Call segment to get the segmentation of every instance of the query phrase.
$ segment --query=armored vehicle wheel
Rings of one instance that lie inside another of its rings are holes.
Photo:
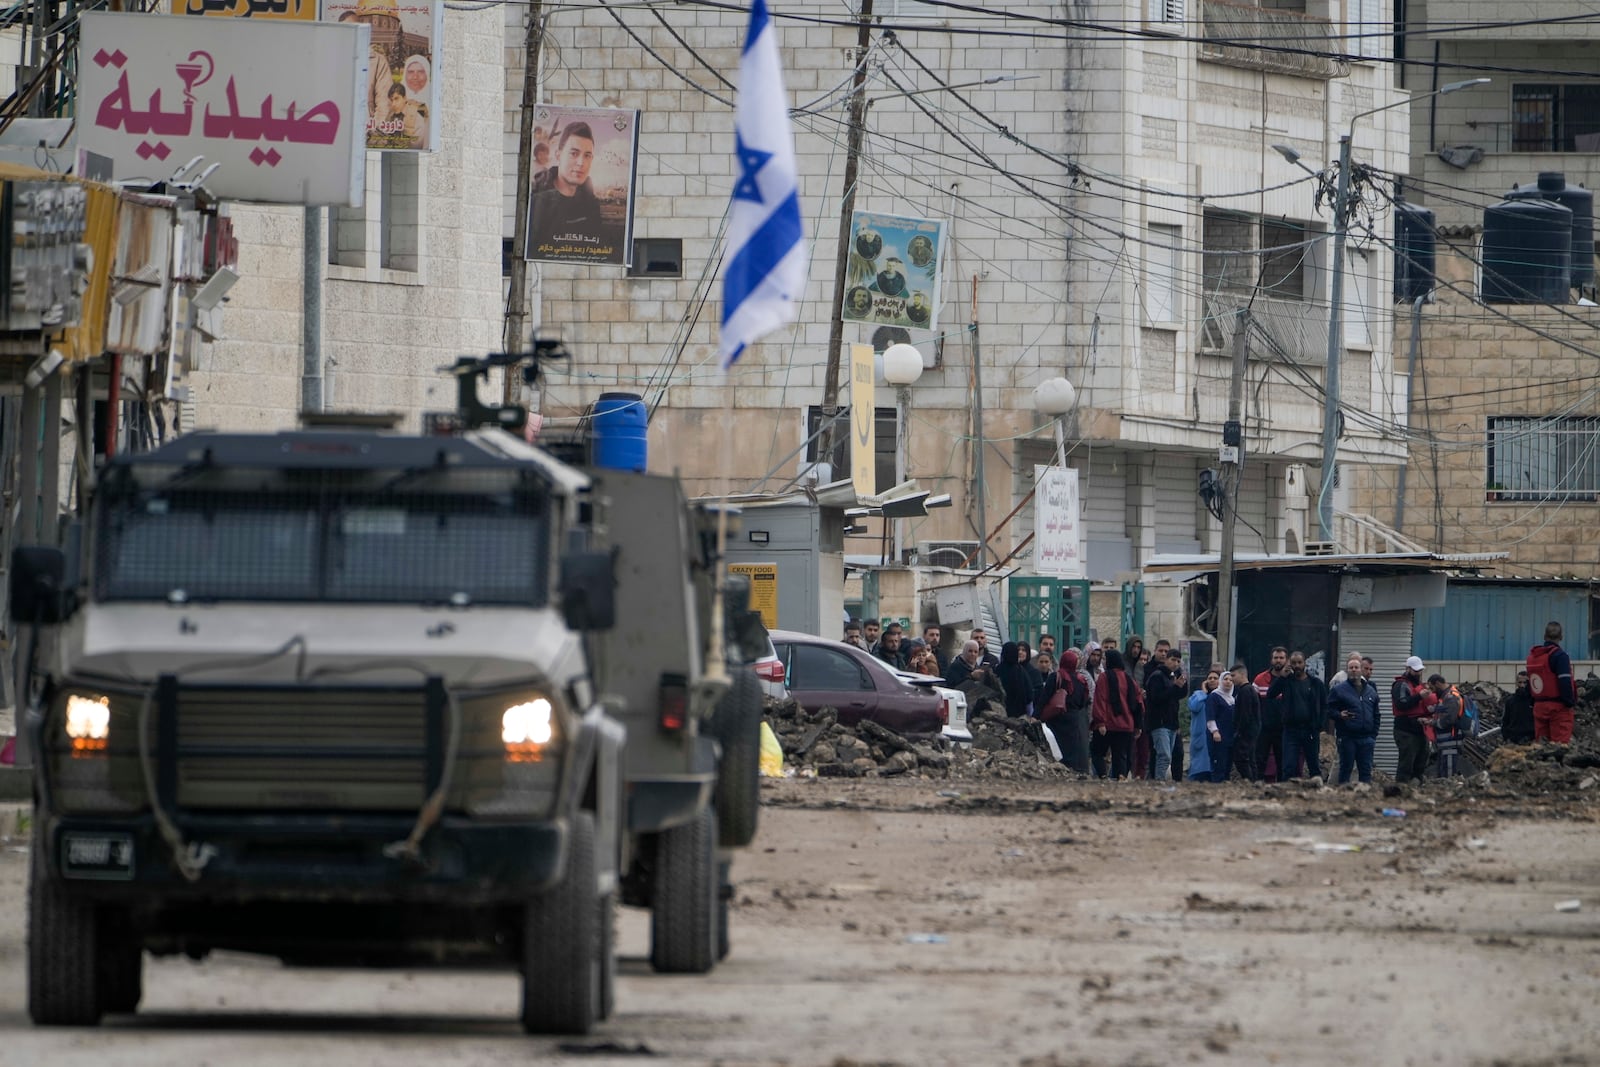
[[[749,845],[756,833],[759,810],[759,767],[763,697],[759,681],[748,667],[734,670],[731,687],[719,702],[712,719],[712,732],[722,747],[715,792],[715,801],[718,814],[718,844],[725,848],[740,848]]]
[[[709,806],[690,822],[657,835],[651,922],[651,965],[657,972],[702,974],[710,971],[716,962],[718,889],[715,849],[715,810]]]
[[[71,899],[62,890],[60,883],[49,877],[40,825],[37,821],[31,856],[28,923],[28,1005],[30,1018],[37,1025],[68,1026],[90,1026],[98,1024],[103,1014],[98,963],[98,923],[93,905]]]
[[[601,1014],[603,980],[607,969],[602,959],[603,941],[599,927],[594,814],[579,812],[572,823],[566,872],[560,882],[535,896],[526,909],[523,940],[521,1024],[526,1032],[540,1034],[587,1034]]]
[[[730,902],[734,889],[730,881],[731,861],[718,861],[717,951],[716,956],[719,963],[729,955],[731,947],[729,927]]]
[[[142,974],[143,952],[129,915],[120,909],[104,908],[100,911],[98,925],[100,941],[99,975],[101,1006],[106,1013],[115,1014],[135,1013],[142,998]]]
[[[615,893],[609,893],[600,897],[599,908],[599,925],[601,954],[600,958],[601,972],[600,1000],[598,1019],[604,1021],[610,1018],[614,1011],[616,966],[615,945]]]

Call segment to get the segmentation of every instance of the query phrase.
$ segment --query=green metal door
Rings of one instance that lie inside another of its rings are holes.
[[[1036,648],[1041,634],[1049,633],[1057,637],[1058,649],[1081,647],[1089,640],[1090,584],[1089,580],[1073,580],[1044,577],[1011,577],[1009,584],[1008,614],[1010,625],[1009,639],[1025,641]]]

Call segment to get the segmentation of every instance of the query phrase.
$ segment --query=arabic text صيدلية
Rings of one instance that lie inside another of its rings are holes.
[[[298,114],[298,102],[291,101],[282,117],[273,117],[273,97],[269,93],[260,105],[258,117],[240,114],[235,81],[230,75],[225,90],[230,113],[214,115],[209,104],[205,108],[201,128],[204,137],[214,139],[257,140],[326,145],[333,144],[337,138],[341,119],[339,106],[332,100],[323,101]],[[117,85],[99,104],[94,125],[107,129],[121,129],[137,137],[151,132],[162,136],[181,137],[193,135],[194,99],[186,95],[182,111],[162,111],[161,89],[157,88],[150,95],[147,109],[140,111],[133,106],[128,74],[125,70],[119,77]]]

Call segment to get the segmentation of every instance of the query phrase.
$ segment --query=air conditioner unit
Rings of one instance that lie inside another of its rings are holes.
[[[925,566],[940,566],[952,568],[971,566],[980,544],[978,540],[951,540],[947,541],[919,541],[917,547],[917,562]]]

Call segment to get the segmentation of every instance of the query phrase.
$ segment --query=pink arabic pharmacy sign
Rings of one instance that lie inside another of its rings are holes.
[[[221,163],[204,184],[218,197],[258,202],[360,206],[364,187],[366,82],[369,29],[363,25],[207,19],[162,19],[140,14],[85,13],[80,40],[80,147],[112,158],[115,178],[165,179],[196,155],[204,158],[193,171]]]

